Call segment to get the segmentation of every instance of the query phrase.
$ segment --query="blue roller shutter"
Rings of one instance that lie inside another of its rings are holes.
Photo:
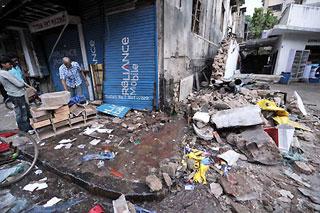
[[[149,6],[130,11],[108,16],[106,21],[107,27],[110,31],[106,33],[106,50],[104,92],[104,102],[119,105],[130,107],[134,109],[147,109],[152,110],[153,104],[156,73],[156,31],[155,6]]]
[[[103,62],[104,41],[104,29],[103,16],[99,16],[101,17],[96,17],[83,21],[83,28],[86,45],[86,49],[88,62],[90,64],[102,64]]]
[[[74,61],[78,62],[81,67],[83,67],[82,55],[80,46],[80,42],[78,34],[77,26],[73,25],[69,25],[65,30],[54,51],[51,58],[48,63],[49,65],[50,73],[53,84],[56,91],[62,91],[63,87],[60,80],[59,73],[59,68],[62,63],[62,59],[65,55],[69,57]],[[61,31],[61,28],[58,28],[54,33],[50,33],[43,36],[44,45],[47,57],[49,57],[51,51]],[[88,98],[89,97],[87,88],[84,82],[82,85],[83,94]]]

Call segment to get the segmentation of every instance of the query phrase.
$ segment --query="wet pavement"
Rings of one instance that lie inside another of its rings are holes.
[[[24,199],[28,202],[23,210],[29,211],[33,210],[37,206],[41,207],[43,205],[49,200],[54,197],[62,199],[58,204],[62,205],[72,201],[78,201],[78,203],[74,205],[66,205],[66,208],[58,208],[56,212],[88,212],[95,204],[100,203],[105,207],[107,212],[111,212],[112,207],[111,200],[95,196],[89,193],[78,185],[66,180],[43,168],[39,167],[40,168],[34,168],[27,176],[17,183],[7,188],[1,189],[2,191],[8,189],[13,196],[17,199]],[[23,187],[30,183],[30,182],[35,181],[42,179],[43,178],[47,178],[46,182],[48,186],[47,188],[40,190],[31,192],[23,190]],[[40,170],[43,172],[40,174],[35,174],[36,170]]]
[[[180,158],[176,155],[179,149],[179,143],[185,132],[186,123],[184,119],[173,119],[165,123],[152,123],[146,128],[141,128],[138,135],[128,134],[128,130],[119,124],[114,124],[103,117],[96,122],[105,123],[103,128],[113,129],[112,134],[102,133],[93,133],[91,137],[82,134],[85,128],[76,129],[61,135],[44,140],[39,143],[39,160],[42,165],[64,178],[71,179],[94,194],[108,197],[113,199],[125,194],[129,200],[153,200],[164,195],[151,193],[145,183],[145,179],[152,169],[159,169],[159,162],[166,159],[175,158]],[[84,162],[80,159],[87,154],[94,154],[107,150],[116,153],[114,160],[105,160],[103,166],[98,166],[99,160],[93,160]],[[75,139],[70,149],[54,149],[62,139]],[[99,137],[101,142],[96,145],[91,145],[89,142],[95,139],[92,137]],[[79,148],[78,145],[85,145],[84,148]],[[130,143],[130,136],[135,139]]]

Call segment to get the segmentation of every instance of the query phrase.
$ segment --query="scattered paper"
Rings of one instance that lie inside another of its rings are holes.
[[[76,138],[72,139],[63,139],[58,143],[61,144],[70,143],[78,139]]]
[[[44,173],[41,171],[43,170],[36,170],[35,173],[37,175]]]
[[[81,144],[77,146],[79,149],[84,149],[86,145],[85,144]]]
[[[91,127],[86,128],[83,133],[87,135],[89,135],[96,131],[102,127],[104,126],[101,124],[99,124],[95,126],[90,128]]]
[[[38,190],[36,191],[44,189],[48,187],[47,183],[43,182],[44,181],[48,179],[45,178],[43,179],[42,179],[34,183],[27,184],[23,189],[24,190],[32,192],[35,190]]]
[[[70,149],[72,145],[72,143],[68,143],[66,144],[60,144],[54,147],[54,149],[57,149],[55,150],[60,149],[64,147],[67,149]]]
[[[97,129],[96,131],[99,133],[106,133],[111,134],[113,131],[113,129]]]
[[[48,202],[47,200],[47,203],[42,206],[44,207],[50,207],[61,201],[62,199],[55,197],[51,198]]]
[[[101,140],[99,139],[95,139],[89,142],[91,143],[89,144],[93,145],[97,145]]]
[[[229,166],[231,166],[235,164],[239,158],[240,156],[240,154],[232,150],[228,150],[228,151],[223,153],[217,156],[227,162]]]
[[[187,184],[189,185],[185,185],[185,190],[191,191],[195,189],[195,186],[191,184]]]
[[[66,145],[62,144],[58,144],[60,145],[56,145],[54,148],[55,150],[60,149]]]
[[[72,145],[72,143],[67,143],[69,144],[65,144],[65,149],[70,149]]]

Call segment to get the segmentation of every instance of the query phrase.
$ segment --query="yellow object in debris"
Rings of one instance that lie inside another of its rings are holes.
[[[194,182],[196,183],[200,183],[207,184],[206,175],[207,170],[208,172],[209,167],[208,165],[200,164],[200,168],[199,169],[195,174],[193,178]]]
[[[311,129],[309,129],[309,128],[305,126],[300,124],[300,123],[293,121],[290,120],[289,117],[285,116],[275,116],[277,117],[273,117],[274,121],[278,124],[287,124],[295,128],[304,130],[309,131],[311,131]]]
[[[191,151],[188,155],[187,153],[187,157],[198,161],[201,161],[204,157],[202,156],[203,152],[203,151],[196,150],[194,149],[192,153]]]
[[[258,100],[257,104],[262,110],[271,111],[272,111],[276,112],[277,116],[289,116],[289,114],[284,108],[278,107],[274,101],[272,101],[265,99],[263,99],[259,101]]]

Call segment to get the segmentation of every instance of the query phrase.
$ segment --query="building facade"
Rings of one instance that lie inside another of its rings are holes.
[[[91,99],[97,98],[97,90],[102,90],[102,99],[107,103],[128,106],[135,109],[151,109],[170,104],[175,98],[174,89],[178,84],[178,90],[192,91],[193,81],[214,56],[219,46],[219,42],[234,28],[233,20],[235,17],[233,8],[237,5],[238,1],[228,0],[192,0],[188,1],[174,0],[114,0],[110,1],[94,0],[69,1],[64,3],[56,1],[31,0],[18,5],[15,1],[10,2],[2,8],[3,14],[0,18],[1,24],[7,32],[15,32],[21,47],[10,48],[16,52],[21,52],[21,56],[29,73],[30,77],[39,79],[42,83],[46,84],[47,91],[58,91],[63,89],[59,77],[58,68],[62,62],[62,57],[67,56],[78,62],[84,70],[88,70],[89,87],[83,86],[84,95]],[[4,45],[1,52],[8,52],[9,48]],[[186,97],[180,93],[178,100]],[[0,42],[5,43],[0,35]],[[240,37],[241,30],[237,29]]]

